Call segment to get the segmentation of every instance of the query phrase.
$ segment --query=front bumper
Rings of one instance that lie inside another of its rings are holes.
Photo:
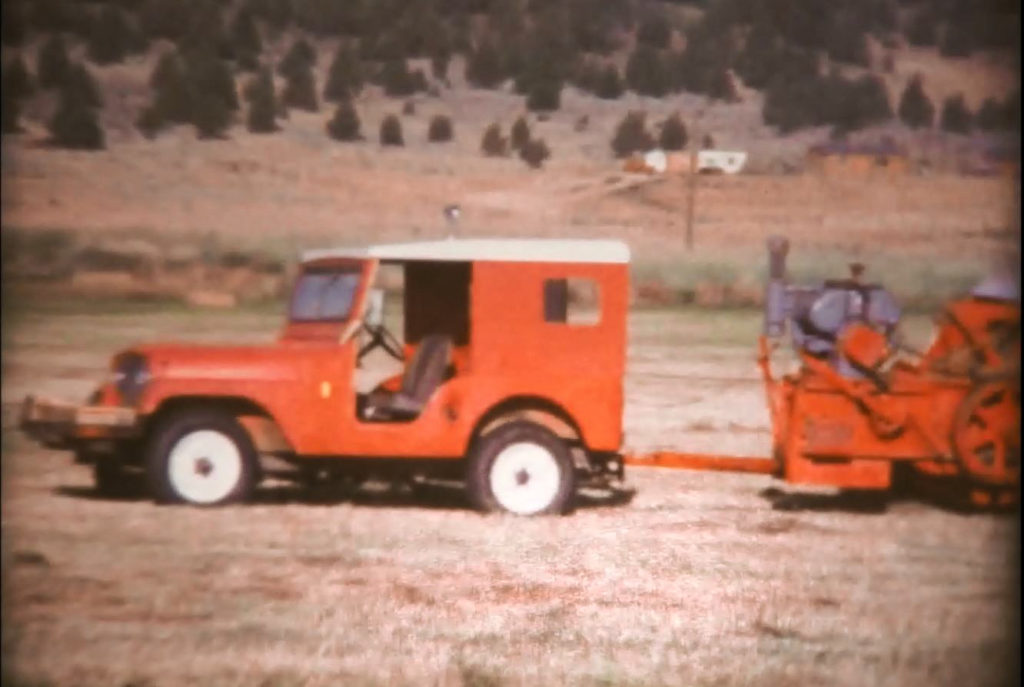
[[[139,429],[139,416],[135,409],[115,406],[77,405],[27,396],[22,405],[19,426],[26,435],[47,447],[59,449],[70,449],[90,440],[127,439],[137,436]]]

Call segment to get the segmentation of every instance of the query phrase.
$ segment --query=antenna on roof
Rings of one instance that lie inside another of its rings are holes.
[[[458,220],[461,212],[460,207],[456,204],[450,204],[444,207],[444,215],[449,224],[449,238],[455,238],[458,232]]]

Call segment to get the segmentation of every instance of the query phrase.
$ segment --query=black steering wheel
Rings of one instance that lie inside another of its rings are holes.
[[[405,358],[401,343],[398,340],[384,325],[371,325],[364,322],[361,328],[370,336],[369,341],[360,348],[357,354],[357,360],[361,360],[366,355],[377,347],[383,348],[388,354],[400,362],[404,362]]]

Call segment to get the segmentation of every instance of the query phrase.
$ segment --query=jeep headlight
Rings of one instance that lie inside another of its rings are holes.
[[[148,364],[145,356],[135,353],[129,353],[118,357],[113,368],[111,380],[119,394],[124,405],[133,405],[137,402],[150,378]]]

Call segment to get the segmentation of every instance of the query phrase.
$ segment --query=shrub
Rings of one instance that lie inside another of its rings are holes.
[[[105,6],[99,13],[90,32],[88,44],[88,52],[90,59],[98,64],[108,64],[121,62],[129,51],[133,42],[132,31],[127,18],[120,8],[113,6]]]
[[[350,101],[345,100],[339,103],[332,118],[327,124],[327,133],[333,139],[341,141],[352,141],[363,140],[360,130],[361,124],[357,113]]]
[[[363,86],[363,75],[360,63],[354,50],[349,43],[343,42],[338,48],[330,65],[323,95],[325,101],[340,102],[358,94]]]
[[[898,108],[899,118],[908,126],[914,129],[931,127],[934,119],[934,106],[925,93],[923,87],[923,78],[920,74],[916,74],[911,79],[902,94]]]
[[[400,120],[396,115],[390,114],[385,117],[381,124],[379,138],[381,146],[403,146],[404,142]]]
[[[673,113],[664,123],[661,129],[659,140],[659,147],[665,150],[679,151],[685,148],[688,141],[688,136],[686,128],[678,113]]]
[[[60,86],[64,81],[71,67],[64,41],[60,34],[53,34],[40,47],[37,60],[37,75],[40,86],[45,89]]]
[[[551,153],[545,142],[541,139],[531,139],[519,149],[519,157],[529,166],[535,169],[541,167],[545,161],[549,158]]]
[[[315,112],[319,110],[319,104],[317,98],[315,81],[311,66],[305,62],[289,68],[286,84],[282,96],[283,102],[286,106],[310,112]]]
[[[416,106],[415,101],[409,100],[403,103],[402,114],[405,116],[413,116],[416,112]]]
[[[529,111],[551,111],[558,110],[560,106],[561,83],[556,81],[545,81],[537,83],[533,86],[526,100],[526,106]]]
[[[624,87],[618,69],[612,65],[607,65],[602,72],[600,80],[596,86],[595,93],[599,98],[611,100],[618,99],[624,93]]]
[[[621,158],[636,152],[644,152],[654,147],[654,138],[647,132],[645,123],[646,115],[642,112],[634,111],[628,113],[620,122],[612,139],[611,146],[616,157]]]
[[[517,151],[520,158],[530,167],[535,169],[542,167],[543,163],[551,157],[551,152],[544,139],[532,138]]]
[[[510,136],[510,145],[513,150],[521,150],[530,140],[531,134],[525,117],[520,116],[515,121],[511,129]]]
[[[965,102],[962,94],[958,93],[944,99],[940,120],[942,130],[953,133],[966,134],[970,132],[973,127],[973,117]]]
[[[250,132],[257,133],[269,133],[279,130],[276,122],[277,104],[272,74],[269,69],[264,68],[252,80],[248,86],[245,95],[249,105],[247,127]]]
[[[488,126],[483,135],[481,142],[481,150],[484,155],[490,157],[503,157],[507,155],[508,147],[508,140],[502,135],[499,123],[493,123]]]
[[[2,75],[2,87],[3,93],[9,100],[16,100],[32,94],[36,89],[35,81],[28,71],[20,54],[11,58],[5,66]]]
[[[446,142],[452,140],[453,136],[453,127],[450,117],[437,115],[431,119],[428,130],[428,140],[431,142]]]

